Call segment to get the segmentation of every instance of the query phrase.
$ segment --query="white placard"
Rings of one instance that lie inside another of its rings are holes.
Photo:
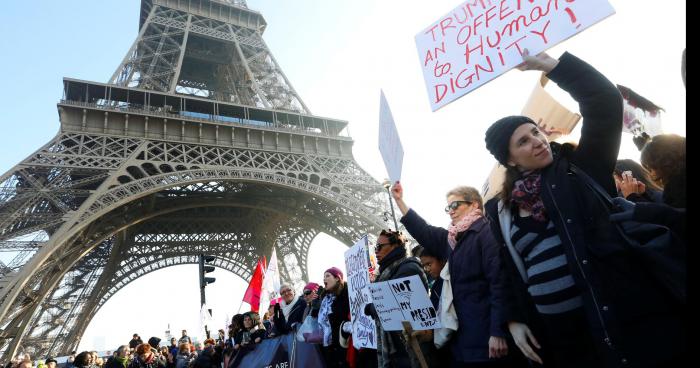
[[[428,330],[442,327],[436,311],[429,299],[428,294],[421,280],[417,275],[370,284],[369,289],[372,295],[373,303],[385,331],[394,331],[403,330],[402,321],[409,321],[414,330]]]
[[[402,168],[403,156],[404,152],[401,143],[390,109],[382,90],[380,96],[379,136],[379,149],[388,172],[391,182],[395,183],[400,180]]]
[[[531,55],[535,55],[584,30],[615,12],[608,0],[468,0],[416,35],[415,39],[431,107],[434,111],[464,95],[522,63],[522,50],[527,48]]]
[[[365,308],[368,302],[367,287],[370,283],[369,272],[368,238],[366,234],[365,236],[355,243],[354,246],[344,253],[347,276],[347,282],[349,297],[351,317],[351,321],[353,329],[353,346],[358,349],[363,348],[368,348],[377,349],[376,324],[372,318],[364,314]]]

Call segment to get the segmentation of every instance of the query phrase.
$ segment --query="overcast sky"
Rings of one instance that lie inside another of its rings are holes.
[[[379,181],[387,176],[377,146],[379,90],[383,89],[398,127],[405,152],[402,180],[407,203],[432,223],[444,226],[448,219],[443,212],[445,192],[458,184],[480,188],[495,162],[485,148],[483,139],[486,128],[501,116],[519,114],[540,73],[513,70],[436,112],[431,112],[413,36],[459,4],[452,0],[415,1],[381,0],[330,1],[326,0],[271,1],[249,0],[249,7],[262,13],[268,23],[264,38],[288,78],[313,114],[347,120],[355,142],[353,152],[358,163]],[[60,127],[55,103],[62,97],[61,77],[107,82],[138,34],[139,0],[10,1],[0,15],[0,62],[5,88],[0,90],[0,170],[6,172],[52,138]],[[548,51],[554,58],[568,50],[596,67],[615,83],[626,85],[665,109],[662,118],[664,132],[685,135],[686,93],[680,76],[681,54],[686,45],[686,1],[610,0],[617,13]],[[195,332],[199,314],[196,266],[178,266],[152,273],[125,287],[102,308],[87,330],[79,349],[113,349],[129,340],[132,333],[139,332],[142,337],[163,336],[169,322],[177,335],[182,327]],[[209,286],[207,297],[221,327],[225,318],[237,312],[246,283],[225,271],[216,271],[217,282]],[[309,274],[313,281],[321,282],[323,270],[331,266],[342,267],[344,246],[326,236],[318,236],[309,253]],[[625,134],[619,158],[640,159],[629,135]],[[546,89],[570,109],[577,110],[572,100],[553,85]]]

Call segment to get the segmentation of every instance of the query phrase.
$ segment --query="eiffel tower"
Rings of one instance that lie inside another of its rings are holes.
[[[107,84],[67,78],[63,80],[63,97],[57,105],[61,125],[59,133],[49,142],[0,177],[0,251],[12,258],[0,263],[0,350],[5,362],[20,350],[36,356],[65,355],[76,348],[86,328],[99,309],[124,286],[144,275],[171,266],[197,263],[199,254],[216,255],[215,265],[248,280],[258,257],[277,247],[283,279],[293,280],[298,287],[307,279],[307,254],[313,238],[323,232],[349,245],[362,235],[386,226],[387,197],[382,186],[358,165],[352,155],[353,140],[347,135],[347,122],[313,115],[288,81],[261,36],[267,24],[261,14],[249,9],[244,0],[142,0],[138,37]]]

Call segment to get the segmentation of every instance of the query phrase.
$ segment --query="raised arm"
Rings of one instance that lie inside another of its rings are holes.
[[[403,199],[403,189],[401,183],[397,181],[391,188],[392,197],[393,197],[402,214],[402,215],[406,215],[410,209],[405,203]]]
[[[398,181],[392,188],[392,196],[396,201],[403,215],[400,221],[408,232],[420,245],[434,253],[438,254],[444,259],[448,259],[451,250],[447,239],[448,231],[443,228],[430,225],[413,210],[408,207],[403,200],[403,188]]]
[[[580,139],[572,161],[608,191],[609,195],[616,196],[616,189],[612,175],[619,151],[621,138],[623,105],[622,98],[616,86],[597,70],[590,65],[571,54],[565,52],[560,58],[558,64],[547,74],[548,78],[557,83],[560,88],[569,93],[579,105],[579,110],[583,118]]]

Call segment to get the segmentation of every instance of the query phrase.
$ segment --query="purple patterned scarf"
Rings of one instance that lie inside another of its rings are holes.
[[[519,208],[531,212],[533,219],[542,222],[548,221],[548,217],[540,194],[541,186],[541,173],[538,169],[533,171],[523,172],[521,179],[515,180],[512,196],[511,203],[515,203]]]

